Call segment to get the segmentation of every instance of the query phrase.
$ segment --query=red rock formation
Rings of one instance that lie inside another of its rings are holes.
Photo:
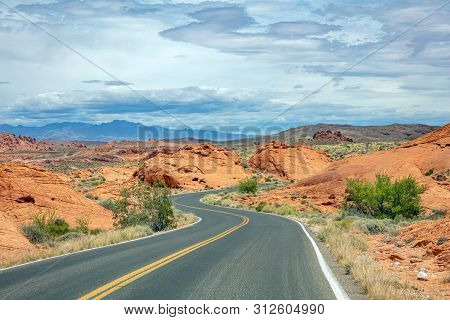
[[[324,152],[316,150],[306,146],[301,145],[293,146],[289,146],[282,143],[273,141],[259,148],[249,160],[250,166],[256,169],[271,173],[287,179],[301,179],[316,173],[327,167],[330,163],[328,157]]]
[[[353,140],[343,135],[340,131],[335,131],[328,130],[324,131],[320,131],[316,132],[313,136],[313,140],[332,141],[336,141],[353,142]]]
[[[23,136],[7,133],[0,133],[0,152],[4,152],[27,151],[36,151],[34,150],[47,151],[52,150],[48,144],[41,142],[39,142],[35,139],[31,137]]]
[[[74,190],[56,174],[39,167],[15,163],[1,163],[0,169],[0,260],[24,250],[32,249],[33,247],[20,231],[20,227],[31,220],[32,216],[42,210],[53,210],[60,217],[64,219],[72,226],[76,226],[76,219],[83,218],[90,220],[90,228],[112,229],[113,222],[111,213],[100,206],[94,201],[88,199],[82,194]]]
[[[156,180],[163,180],[170,188],[191,188],[220,187],[234,185],[239,180],[248,175],[240,164],[238,153],[225,148],[206,144],[200,145],[187,145],[177,150],[162,149],[154,152],[149,155],[145,163],[134,173],[134,177],[147,182],[153,182]]]

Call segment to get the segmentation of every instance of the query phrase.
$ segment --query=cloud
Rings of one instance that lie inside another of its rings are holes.
[[[280,22],[270,25],[270,34],[283,37],[303,37],[311,35],[316,35],[326,33],[332,31],[339,30],[342,28],[336,25],[322,24],[316,22],[310,21],[296,21],[292,22]]]
[[[259,124],[276,116],[282,110],[338,75],[336,80],[283,117],[277,118],[274,123],[282,125],[321,121],[364,123],[390,121],[436,122],[448,119],[450,72],[450,6],[442,9],[373,55],[367,56],[440,5],[438,0],[414,3],[383,1],[368,3],[354,0],[324,1],[230,1],[177,0],[173,1],[110,0],[57,0],[27,1],[16,0],[8,2],[32,20],[106,70],[127,82],[110,79],[102,72],[13,12],[4,10],[0,14],[0,43],[9,44],[0,46],[0,70],[8,85],[0,86],[2,98],[0,109],[8,121],[19,123],[70,120],[96,121],[116,118],[155,121],[170,125],[175,122],[151,103],[126,89],[131,84],[151,100],[169,110],[189,124],[198,124],[202,122],[254,123]],[[340,72],[362,59],[361,63],[341,76]]]
[[[133,83],[123,81],[113,80],[108,81],[98,80],[83,80],[82,83],[87,84],[103,84],[106,86],[126,86],[133,85]]]
[[[0,85],[9,84],[11,83],[8,81],[0,81]]]
[[[106,81],[103,83],[107,86],[124,86],[133,85],[133,83],[123,81],[119,81],[113,80],[111,81]]]

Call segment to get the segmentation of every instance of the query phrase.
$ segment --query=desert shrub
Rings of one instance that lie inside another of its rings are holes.
[[[427,176],[431,176],[434,172],[434,168],[431,168],[425,172],[424,175]]]
[[[115,210],[116,202],[112,199],[107,199],[105,200],[104,200],[99,203],[102,207],[106,209],[114,212]]]
[[[77,230],[84,234],[88,234],[89,232],[89,224],[90,224],[89,220],[84,218],[79,218],[81,219],[77,219]]]
[[[414,218],[423,212],[420,196],[425,190],[424,186],[419,185],[413,177],[408,177],[392,182],[389,176],[382,174],[376,176],[376,181],[373,183],[356,179],[348,179],[346,191],[347,195],[343,207],[355,209],[366,215],[379,219],[388,218],[394,219],[398,215],[408,218]]]
[[[48,236],[46,232],[45,231],[34,224],[29,224],[22,226],[22,232],[24,235],[31,243],[36,244],[42,243],[48,240]]]
[[[425,218],[428,220],[437,220],[445,217],[446,215],[446,210],[442,210],[436,209],[432,211],[432,214]]]
[[[297,213],[297,209],[296,208],[289,205],[283,205],[277,209],[275,213],[282,215],[295,215]]]
[[[104,230],[100,228],[95,228],[91,230],[90,229],[90,234],[93,235],[97,235],[103,232],[104,232]]]
[[[259,202],[257,206],[256,205],[255,210],[259,212],[263,210],[266,204],[265,202]]]
[[[53,219],[55,220],[49,222],[46,227],[48,234],[53,238],[63,235],[69,232],[70,228],[68,224],[65,220],[60,218]]]
[[[72,231],[74,232],[69,232],[58,237],[55,240],[59,242],[71,240],[77,239],[81,238],[84,234],[80,232],[78,232]]]
[[[256,193],[256,192],[258,188],[258,182],[256,178],[246,178],[248,179],[241,180],[238,185],[238,188],[239,192],[244,193]]]
[[[113,209],[113,217],[115,221],[115,225],[119,227],[124,227],[142,225],[150,226],[155,231],[159,231],[174,226],[174,214],[170,195],[170,191],[166,186],[159,182],[157,182],[151,185],[140,181],[137,185],[132,188],[122,190],[120,199],[115,202]]]
[[[387,233],[391,235],[395,235],[398,234],[398,230],[392,220],[382,219],[384,220],[378,219],[367,219],[361,218],[353,221],[353,226],[360,231],[366,234],[374,235],[376,234]]]
[[[57,238],[71,231],[69,226],[67,222],[63,219],[57,217],[54,211],[48,210],[50,211],[40,211],[34,215],[32,219],[32,223],[22,226],[22,232],[27,238],[31,243],[35,244],[48,242],[49,240]]]
[[[318,216],[313,216],[308,220],[308,224],[311,225],[323,225],[327,224],[327,220],[322,217]]]
[[[94,188],[104,183],[107,180],[102,176],[98,176],[100,177],[95,177],[88,179],[84,179],[79,182],[79,185],[89,188]]]
[[[89,193],[85,194],[85,197],[92,200],[98,200],[98,196],[93,195]]]
[[[227,199],[223,199],[220,203],[220,205],[233,208],[241,208],[242,206],[243,205],[230,199],[226,198]]]

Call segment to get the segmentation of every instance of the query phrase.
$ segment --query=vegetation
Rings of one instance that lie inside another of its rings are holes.
[[[401,280],[391,273],[382,268],[378,263],[371,258],[367,252],[368,246],[367,242],[360,236],[340,227],[334,223],[331,222],[318,230],[318,238],[325,243],[333,255],[337,260],[345,269],[346,273],[351,274],[364,290],[367,295],[373,299],[425,299],[424,293],[408,282]]]
[[[414,218],[423,212],[420,196],[425,190],[424,186],[419,185],[413,177],[408,177],[392,182],[389,176],[382,174],[376,176],[376,181],[373,183],[356,179],[351,179],[347,180],[346,196],[344,208],[356,210],[368,216],[380,219],[389,218],[394,219],[398,216],[406,218]]]
[[[332,160],[339,160],[349,155],[354,154],[364,154],[384,150],[388,150],[400,145],[400,142],[372,142],[368,143],[343,143],[327,145],[316,145],[312,146],[313,148],[324,151]]]
[[[139,182],[135,187],[122,190],[121,196],[117,201],[111,200],[102,203],[102,205],[112,211],[115,222],[115,226],[120,227],[125,227],[141,225],[149,226],[153,231],[158,231],[175,227],[174,217],[174,213],[170,196],[170,189],[165,186],[161,182],[157,182],[152,185],[143,182]]]
[[[29,240],[32,244],[40,244],[55,241],[59,241],[61,237],[69,233],[88,234],[92,231],[89,230],[89,221],[84,219],[77,220],[78,226],[72,229],[64,219],[57,217],[56,212],[48,210],[50,211],[41,211],[34,215],[31,223],[23,226],[22,228],[22,232]]]
[[[36,251],[24,252],[23,254],[15,256],[8,261],[4,261],[0,266],[0,268],[36,260],[69,253],[92,248],[100,247],[150,235],[154,232],[147,226],[134,226],[108,231],[104,231],[96,234],[92,233],[86,235],[76,232],[69,232],[57,239],[57,240],[47,244],[42,250]]]
[[[258,182],[256,178],[252,177],[253,178],[248,178],[240,181],[238,185],[238,188],[239,192],[244,193],[256,193],[258,189]]]

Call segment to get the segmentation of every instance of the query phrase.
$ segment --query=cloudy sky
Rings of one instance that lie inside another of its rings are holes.
[[[272,0],[256,1],[82,0],[26,1],[0,0],[0,110],[3,124],[41,125],[52,122],[77,121],[96,123],[119,119],[173,127],[184,125],[198,128],[204,125],[227,126],[256,126],[269,125],[286,127],[320,122],[358,124],[412,123],[443,124],[450,120],[450,1],[310,1]]]

